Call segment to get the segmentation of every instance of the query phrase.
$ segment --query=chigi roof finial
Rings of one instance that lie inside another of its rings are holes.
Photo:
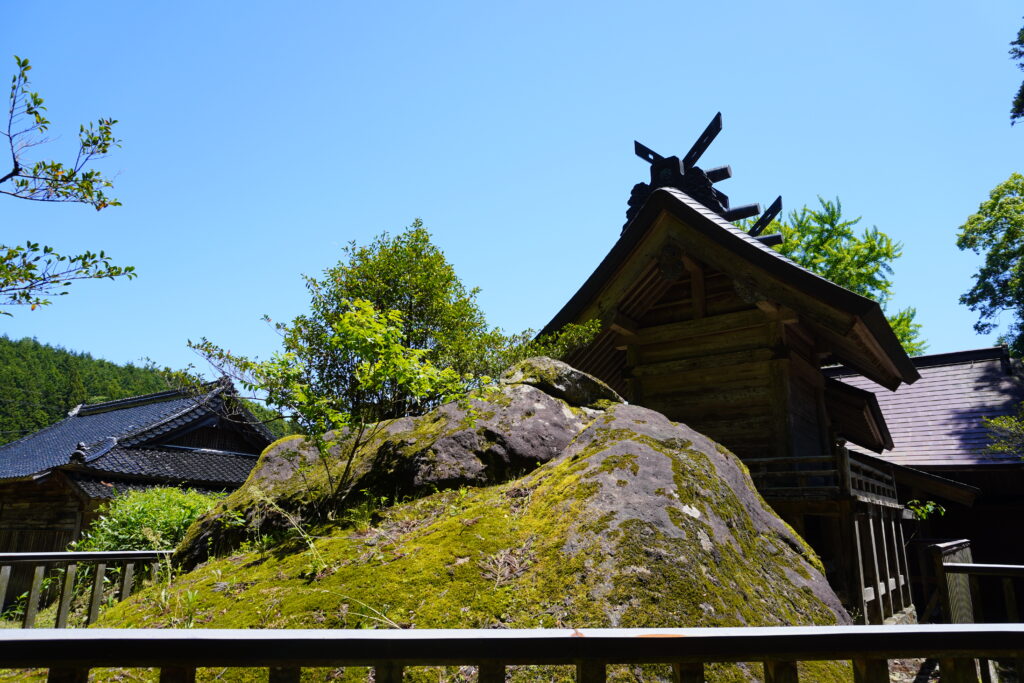
[[[650,164],[650,183],[638,183],[632,190],[626,214],[626,226],[634,218],[645,201],[656,188],[671,187],[680,190],[730,222],[752,217],[761,213],[760,204],[749,204],[731,208],[728,196],[715,188],[713,184],[732,177],[731,167],[725,166],[704,170],[695,165],[722,129],[722,117],[719,111],[682,160],[675,156],[664,157],[635,140],[635,154]],[[749,234],[757,237],[783,209],[780,196],[750,229]]]

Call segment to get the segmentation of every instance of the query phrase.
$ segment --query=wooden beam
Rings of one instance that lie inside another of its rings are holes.
[[[698,262],[684,253],[682,257],[683,264],[691,278],[691,297],[693,302],[694,314],[694,319],[699,319],[705,317],[707,313],[707,301],[705,283],[705,272],[703,266]]]

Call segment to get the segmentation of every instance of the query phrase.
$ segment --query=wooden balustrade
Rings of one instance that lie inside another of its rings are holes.
[[[196,667],[268,668],[270,682],[298,681],[302,667],[372,667],[377,683],[400,681],[406,667],[467,665],[477,667],[479,681],[504,681],[506,667],[518,665],[574,665],[581,683],[603,683],[608,665],[671,664],[677,681],[703,682],[705,664],[751,662],[763,664],[766,681],[799,681],[798,661],[853,661],[854,680],[860,683],[889,683],[887,659],[938,658],[944,683],[977,681],[974,658],[1017,658],[1024,652],[1024,624],[975,624],[967,625],[625,629],[441,630],[211,630],[102,629],[74,630],[45,629],[0,631],[0,669],[49,669],[49,681],[85,681],[91,667],[159,667],[161,681],[194,681]]]
[[[44,580],[49,570],[59,579],[59,588],[56,592],[57,606],[55,625],[58,629],[67,627],[72,601],[77,589],[88,593],[87,624],[91,624],[97,619],[104,596],[104,582],[110,568],[119,568],[119,583],[116,594],[118,601],[130,595],[136,582],[136,565],[146,566],[150,576],[156,576],[159,562],[169,560],[172,550],[148,551],[12,553],[0,553],[0,614],[12,601],[7,594],[13,567],[27,566],[32,568],[32,578],[22,615],[22,628],[33,628],[44,598]],[[93,569],[86,574],[78,570],[89,565]],[[83,575],[87,576],[85,585],[76,585]]]
[[[743,460],[760,492],[766,499],[823,499],[852,498],[865,502],[892,507],[899,507],[895,483],[892,475],[872,465],[864,457],[841,447],[835,454],[782,457],[748,458]]]

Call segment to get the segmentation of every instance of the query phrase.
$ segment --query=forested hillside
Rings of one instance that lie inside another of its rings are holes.
[[[83,402],[95,402],[166,390],[168,386],[156,369],[131,365],[122,366],[81,353],[50,346],[29,338],[14,341],[3,335],[0,339],[0,443],[5,443],[37,430],[64,417],[71,408]]]

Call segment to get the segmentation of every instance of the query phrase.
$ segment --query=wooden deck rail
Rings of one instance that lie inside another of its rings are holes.
[[[899,507],[894,479],[891,475],[873,466],[856,453],[841,448],[834,454],[782,457],[747,458],[742,461],[748,467],[759,492],[767,499],[779,498],[824,499],[851,498],[884,506]]]
[[[922,657],[939,659],[944,683],[976,682],[974,657],[1015,658],[1024,653],[1024,624],[981,624],[971,625],[795,627],[660,629],[410,630],[211,630],[102,629],[74,630],[45,629],[0,631],[0,669],[49,669],[49,681],[84,682],[91,667],[158,667],[162,683],[193,681],[196,667],[268,668],[271,683],[298,682],[301,667],[374,667],[376,683],[401,682],[404,667],[463,665],[478,666],[478,681],[489,683],[504,681],[506,665],[575,665],[580,683],[603,683],[608,664],[672,664],[676,681],[691,683],[704,681],[704,664],[715,662],[762,662],[768,683],[799,681],[797,661],[852,661],[857,683],[889,683],[887,659]]]
[[[58,629],[67,626],[79,565],[93,565],[94,569],[89,576],[86,588],[90,595],[87,616],[87,624],[96,620],[103,597],[103,585],[108,568],[118,565],[121,569],[117,595],[119,600],[131,595],[136,574],[136,565],[142,564],[150,566],[150,575],[155,577],[158,563],[169,558],[172,550],[146,551],[10,553],[0,553],[0,614],[4,611],[9,584],[13,567],[28,566],[32,568],[32,578],[22,619],[22,628],[33,628],[41,605],[44,579],[48,568],[63,568],[55,624]]]

